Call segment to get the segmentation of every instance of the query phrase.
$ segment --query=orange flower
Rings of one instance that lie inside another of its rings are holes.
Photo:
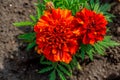
[[[76,13],[76,18],[77,26],[79,27],[80,33],[80,38],[83,44],[89,44],[93,45],[95,42],[103,40],[104,36],[106,33],[106,28],[107,22],[105,18],[102,14],[98,14],[93,11],[89,10],[85,8],[81,11]],[[82,19],[83,23],[81,25],[81,21]]]
[[[71,13],[71,11],[66,9],[64,10],[63,10],[59,8],[57,9],[53,9],[50,11],[45,11],[44,15],[42,16],[34,27],[34,31],[36,32],[36,42],[38,46],[38,50],[42,52],[45,57],[49,60],[53,61],[54,62],[59,61],[63,62],[68,63],[72,60],[72,54],[73,56],[76,52],[79,46],[78,47],[77,37],[76,39],[77,33],[76,35],[77,30],[76,32],[77,29],[74,29],[74,26],[72,22],[74,18]]]

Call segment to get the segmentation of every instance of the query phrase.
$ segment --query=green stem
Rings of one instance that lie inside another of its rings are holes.
[[[77,63],[77,68],[78,70],[82,70],[82,68],[80,64],[79,63],[78,61]]]

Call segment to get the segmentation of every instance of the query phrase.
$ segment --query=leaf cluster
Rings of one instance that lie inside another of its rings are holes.
[[[87,45],[81,44],[81,47],[78,53],[77,52],[77,56],[81,58],[83,61],[86,55],[87,54],[91,60],[93,60],[94,54],[105,55],[105,52],[106,48],[117,46],[119,46],[120,44],[120,43],[114,42],[116,41],[111,40],[111,37],[109,36],[105,36],[103,41],[99,41],[93,45]]]
[[[112,22],[112,18],[115,17],[113,14],[108,13],[108,10],[111,9],[111,5],[107,3],[101,4],[99,0],[89,0],[89,2],[87,2],[84,4],[84,8],[85,7],[88,9],[95,11],[97,13],[101,13],[106,17],[107,21]]]
[[[84,3],[88,1],[89,0],[51,0],[54,4],[56,9],[57,8],[59,7],[63,9],[67,9],[71,10],[73,15],[77,14],[75,13],[77,12],[82,8]]]
[[[45,67],[40,70],[39,73],[45,73],[48,72],[49,73],[49,80],[56,80],[57,76],[59,76],[61,80],[66,80],[66,78],[65,75],[70,76],[72,75],[72,71],[71,70],[72,70],[72,68],[71,65],[62,62],[52,62],[45,59],[45,57],[43,56],[41,57],[40,62],[42,65],[45,65],[46,67]],[[47,66],[46,66],[47,65]]]
[[[39,73],[46,73],[46,71],[49,75],[48,74],[49,80],[56,80],[58,75],[60,79],[63,80],[67,80],[66,77],[67,76],[72,76],[72,71],[75,67],[79,70],[81,70],[81,67],[77,59],[77,55],[76,55],[74,56],[73,57],[72,61],[68,64],[67,64],[63,62],[52,62],[48,60],[43,56],[41,56],[40,63],[41,64],[45,66],[45,67],[40,70]]]

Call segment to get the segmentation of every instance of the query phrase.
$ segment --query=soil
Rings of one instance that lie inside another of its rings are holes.
[[[31,28],[27,27],[18,28],[12,25],[12,23],[22,21],[29,20],[29,14],[35,14],[35,8],[33,4],[34,2],[35,4],[35,0],[0,0],[0,80],[48,80],[47,75],[48,74],[42,74],[42,75],[38,73],[38,70],[42,67],[39,63],[39,55],[33,52],[34,51],[26,52],[25,50],[26,44],[24,44],[19,40],[17,39],[17,35],[21,34],[25,32],[29,32]],[[100,56],[98,55],[94,56],[94,61],[89,61],[91,60],[87,59],[83,62],[81,62],[82,70],[77,70],[76,68],[73,72],[73,76],[67,79],[70,80],[120,80],[120,46],[118,46],[116,47],[110,48],[106,50],[106,55],[104,56]],[[108,27],[110,28],[109,36],[110,35],[112,35],[112,39],[118,42],[120,42],[120,3],[116,0],[111,1],[111,0],[110,1],[113,5],[112,9],[109,11],[112,13],[116,16],[113,20],[113,23],[109,23]]]

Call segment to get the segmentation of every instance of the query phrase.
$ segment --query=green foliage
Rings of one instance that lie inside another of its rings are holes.
[[[39,71],[39,73],[43,73],[48,72],[49,74],[49,80],[56,80],[56,76],[58,75],[61,79],[62,80],[66,80],[65,75],[71,76],[72,74],[71,69],[72,69],[70,65],[62,62],[52,62],[48,60],[46,60],[44,56],[42,56],[40,62],[41,64],[46,65],[48,66],[44,68]]]
[[[60,70],[69,76],[72,74],[66,69],[66,68],[59,64],[58,65],[59,70]]]
[[[35,37],[35,32],[32,32],[28,33],[22,34],[18,36],[18,39],[21,39],[25,41],[25,42],[29,42],[29,43],[26,49],[28,51],[35,46],[36,46]]]
[[[33,22],[27,21],[23,22],[17,22],[13,23],[13,25],[18,27],[27,26],[33,26],[34,25]]]
[[[55,68],[52,66],[48,66],[44,68],[39,71],[39,73],[44,73],[49,71]]]
[[[120,44],[110,39],[112,38],[109,36],[105,36],[104,40],[102,41],[97,42],[94,46],[93,46],[95,50],[96,50],[98,54],[103,55],[104,55],[105,49],[111,47],[117,46],[120,45]]]
[[[91,60],[93,60],[93,52],[92,45],[87,45],[81,44],[81,48],[79,52],[78,51],[78,56],[83,60],[84,60],[86,53],[88,55]]]
[[[27,42],[31,42],[31,41],[35,40],[35,32],[32,32],[28,33],[22,34],[18,36],[18,39],[22,39]]]
[[[56,8],[61,7],[59,8],[67,9],[71,10],[74,16],[76,13],[76,12],[80,11],[80,7],[83,7],[83,4],[89,0],[52,0]]]
[[[72,74],[71,69],[72,69],[71,66],[63,62],[60,63],[60,64],[67,68]]]
[[[55,80],[56,78],[56,71],[54,70],[50,73],[49,78],[50,76],[49,80]]]
[[[37,15],[37,20],[39,20],[39,18],[43,15],[45,8],[45,2],[40,2],[40,0],[38,0],[38,2],[34,5],[36,5]]]
[[[76,65],[77,67],[77,61],[78,63],[76,56],[73,56],[73,58],[71,62],[70,63],[71,69],[73,69]]]
[[[46,60],[44,56],[42,56],[40,60],[40,63],[44,65],[52,65],[52,62],[47,60]]]
[[[85,7],[88,9],[95,11],[97,13],[101,13],[106,17],[107,21],[112,22],[112,19],[110,18],[115,17],[113,14],[108,13],[108,11],[111,7],[111,5],[107,3],[103,4],[100,4],[99,0],[90,0],[90,1],[85,3],[84,6]]]
[[[103,41],[99,41],[98,44],[105,48],[114,47],[115,46],[119,46],[120,44],[120,43],[118,43],[115,41],[111,40],[111,36],[105,36],[104,40]]]
[[[50,1],[52,0],[44,0],[45,3]]]
[[[36,46],[36,41],[34,40],[33,42],[29,43],[26,49],[28,51],[34,47]]]
[[[57,72],[61,79],[62,80],[66,80],[66,79],[63,73],[58,69],[57,68]]]
[[[35,16],[31,15],[30,16],[31,20],[35,23],[37,22],[37,18]]]
[[[97,54],[104,55],[105,55],[105,49],[110,47],[119,46],[120,44],[120,43],[114,42],[116,41],[111,40],[111,37],[109,36],[105,36],[103,41],[99,41],[93,45],[87,45],[81,44],[81,48],[77,54],[77,56],[81,58],[83,60],[84,60],[86,53],[88,55],[91,60],[93,60],[93,58],[94,54],[99,53]]]

